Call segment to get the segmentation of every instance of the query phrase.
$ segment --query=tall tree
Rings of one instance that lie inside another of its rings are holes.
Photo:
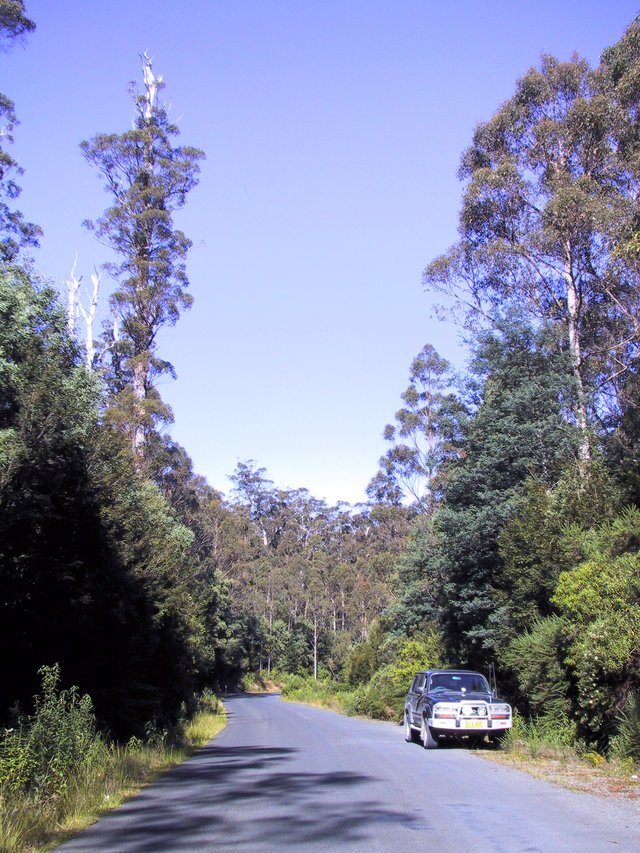
[[[577,386],[575,417],[583,435],[582,460],[590,456],[586,430],[602,399],[601,388],[609,386],[638,347],[638,330],[627,311],[628,279],[613,274],[610,236],[620,218],[622,172],[612,138],[612,104],[585,61],[575,56],[568,63],[543,55],[540,69],[531,68],[517,83],[515,95],[475,131],[471,147],[464,153],[459,175],[466,181],[460,223],[461,240],[444,256],[429,264],[423,277],[427,286],[453,297],[467,319],[482,317],[492,322],[508,305],[524,304],[538,320],[557,322],[563,330]]]
[[[640,453],[640,359],[635,343],[640,325],[640,129],[638,121],[640,100],[640,18],[636,18],[629,26],[619,42],[603,51],[598,81],[603,94],[611,104],[613,119],[612,137],[620,170],[620,213],[608,237],[612,250],[612,273],[618,281],[625,284],[625,300],[620,304],[625,313],[626,324],[631,330],[627,346],[618,362],[618,371],[613,384],[614,412],[604,426],[614,431],[608,448],[611,460],[617,468],[629,501],[640,504],[640,482],[638,460]]]
[[[38,238],[42,233],[40,227],[25,221],[21,212],[12,209],[11,202],[18,197],[21,190],[15,178],[24,172],[17,162],[4,147],[4,142],[13,142],[13,132],[18,123],[13,102],[0,92],[0,261],[11,262],[15,260],[21,247],[38,245]],[[35,23],[26,16],[24,2],[20,0],[0,0],[0,42],[10,45],[16,40],[35,29]]]
[[[163,86],[162,79],[154,75],[150,57],[143,56],[144,91],[139,95],[132,86],[136,114],[133,130],[120,134],[101,134],[81,144],[82,153],[88,162],[96,167],[113,199],[113,204],[96,223],[86,223],[121,259],[105,266],[119,284],[112,297],[112,306],[119,319],[120,338],[110,349],[113,360],[113,389],[118,398],[112,415],[128,432],[133,447],[138,456],[143,456],[146,434],[159,419],[170,419],[170,411],[162,403],[154,383],[158,376],[173,372],[172,365],[157,355],[157,335],[161,328],[176,324],[182,310],[189,308],[193,300],[187,290],[186,256],[191,243],[183,233],[174,227],[172,213],[185,204],[188,193],[197,183],[203,152],[193,147],[173,145],[172,140],[178,133],[176,125],[170,122],[166,110],[158,102],[157,95]]]

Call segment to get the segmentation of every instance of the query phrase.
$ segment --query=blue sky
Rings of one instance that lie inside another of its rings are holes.
[[[329,501],[359,502],[385,448],[381,432],[399,406],[412,357],[428,342],[457,365],[465,360],[454,328],[431,319],[430,298],[421,288],[421,270],[455,240],[461,188],[456,176],[459,159],[477,123],[487,119],[513,91],[516,80],[546,52],[567,60],[575,50],[594,63],[639,11],[637,0],[533,0],[527,3],[460,0],[183,0],[178,5],[146,0],[88,3],[84,0],[27,0],[26,6],[38,29],[22,46],[0,56],[1,90],[14,100],[20,121],[13,152],[25,170],[19,207],[46,232],[35,258],[37,268],[62,288],[76,255],[85,280],[109,255],[80,225],[85,218],[98,218],[109,202],[97,176],[80,156],[79,142],[100,132],[118,132],[129,128],[133,109],[127,91],[129,81],[140,79],[140,53],[148,49],[167,85],[163,95],[181,129],[181,142],[205,149],[201,182],[176,220],[193,242],[188,268],[195,306],[161,337],[161,356],[173,362],[179,378],[160,387],[176,416],[170,433],[191,453],[196,471],[224,493],[237,462],[253,457],[280,487],[304,487]]]

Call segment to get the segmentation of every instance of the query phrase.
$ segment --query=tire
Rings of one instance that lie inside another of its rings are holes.
[[[420,738],[425,749],[433,749],[438,748],[439,743],[437,738],[434,737],[428,724],[427,723],[426,718],[423,718],[420,735]]]
[[[410,712],[407,710],[405,713],[404,728],[405,742],[416,743],[416,732],[412,729],[409,721],[410,719]]]

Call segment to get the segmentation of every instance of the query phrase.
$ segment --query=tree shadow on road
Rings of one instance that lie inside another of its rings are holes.
[[[411,827],[412,818],[387,807],[375,797],[366,798],[365,787],[377,779],[357,772],[303,772],[286,766],[299,750],[290,747],[219,746],[214,742],[168,773],[117,811],[109,814],[85,833],[59,848],[64,851],[98,851],[102,853],[189,850],[244,850],[283,847],[303,849],[314,843],[321,848],[361,843],[374,836],[381,824],[396,823]]]

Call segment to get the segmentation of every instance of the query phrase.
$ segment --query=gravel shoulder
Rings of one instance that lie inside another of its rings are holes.
[[[577,757],[551,755],[529,756],[516,752],[502,752],[479,750],[477,756],[513,769],[519,770],[572,791],[581,791],[598,797],[621,802],[636,801],[640,808],[640,773],[625,771],[606,762],[593,766]]]

